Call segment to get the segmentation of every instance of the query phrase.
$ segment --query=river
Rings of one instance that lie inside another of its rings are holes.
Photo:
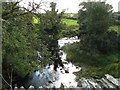
[[[78,83],[77,83],[75,79],[76,79],[76,75],[73,74],[73,72],[78,72],[82,69],[80,67],[73,65],[70,61],[68,64],[68,61],[66,59],[66,55],[67,55],[64,51],[60,50],[60,54],[62,51],[61,59],[64,64],[64,68],[65,66],[64,70],[63,68],[59,66],[57,69],[57,71],[54,70],[54,66],[52,65],[48,65],[41,71],[36,71],[34,74],[33,78],[26,83],[25,86],[27,88],[31,85],[35,87],[36,88],[43,87],[54,88],[52,87],[59,88],[61,87],[61,85],[66,88],[76,88]],[[58,40],[58,45],[59,43],[60,48],[67,44],[70,44],[75,42],[79,42],[80,40],[79,41],[77,37],[73,37],[69,38],[66,37]]]
[[[97,88],[95,89],[102,88],[114,88],[114,90],[119,90],[120,86],[119,78],[117,79],[112,76],[113,75],[105,74],[105,76],[101,78],[96,78],[96,79],[91,77],[91,78],[88,79],[88,78],[81,77],[78,81],[77,83],[76,79],[76,75],[72,74],[75,72],[79,72],[81,69],[81,67],[76,66],[66,60],[66,56],[67,54],[63,51],[59,51],[63,53],[61,56],[62,60],[62,61],[64,64],[65,68],[63,70],[63,68],[59,66],[56,72],[53,68],[55,67],[53,65],[49,65],[49,64],[41,71],[36,71],[34,74],[33,78],[28,81],[24,86],[26,88],[60,88],[61,86],[65,88],[75,88],[79,89],[84,88]],[[78,37],[74,37],[70,38],[63,38],[58,40],[58,41],[60,48],[66,44],[70,44],[76,42],[77,42],[81,41],[76,38]],[[42,57],[40,55],[38,56]],[[39,54],[41,53],[37,53]]]

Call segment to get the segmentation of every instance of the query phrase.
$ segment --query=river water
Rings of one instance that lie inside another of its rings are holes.
[[[52,65],[48,65],[41,71],[36,71],[34,74],[33,78],[26,83],[25,86],[27,88],[31,85],[35,87],[36,88],[43,87],[54,88],[52,87],[59,88],[61,87],[61,85],[66,88],[76,88],[78,83],[77,83],[75,79],[76,79],[76,75],[72,74],[75,72],[78,72],[82,69],[79,67],[74,65],[70,62],[68,63],[67,59],[66,61],[66,56],[67,54],[63,51],[61,49],[60,53],[62,52],[61,58],[65,68],[63,70],[63,68],[59,66],[57,69],[57,71],[54,71],[54,66]],[[75,42],[79,42],[80,40],[79,41],[77,37],[73,37],[71,38],[63,38],[58,40],[58,45],[59,43],[60,48],[66,44],[70,44]]]

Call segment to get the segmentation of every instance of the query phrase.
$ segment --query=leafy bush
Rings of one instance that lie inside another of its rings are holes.
[[[120,63],[119,65],[120,57],[119,59],[120,55],[118,52],[114,53],[104,54],[100,53],[96,53],[92,55],[88,53],[81,50],[79,44],[80,43],[74,43],[70,45],[71,44],[69,44],[64,47],[63,48],[67,54],[67,60],[71,61],[73,63],[82,67],[82,71],[79,74],[80,77],[79,78],[83,76],[86,77],[84,76],[88,77],[95,76],[101,76],[99,77],[105,76],[103,75],[107,73],[112,75],[114,75],[112,76],[119,77],[120,75],[118,67],[119,69],[120,67]],[[114,70],[116,70],[116,73],[114,73]]]
[[[97,45],[97,49],[102,53],[109,53],[116,52],[117,51],[119,46],[118,45],[118,37],[117,32],[113,31],[107,31],[102,37],[98,38],[96,42],[98,43],[96,43]]]

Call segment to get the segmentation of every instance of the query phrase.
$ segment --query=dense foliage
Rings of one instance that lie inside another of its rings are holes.
[[[61,32],[63,28],[63,25],[61,20],[62,18],[63,12],[59,13],[58,14],[58,10],[56,10],[56,3],[52,3],[54,2],[50,3],[51,11],[46,11],[46,13],[42,14],[39,16],[40,20],[39,19],[40,23],[39,25],[40,31],[40,32],[42,35],[40,38],[42,39],[44,43],[47,47],[48,49],[51,53],[51,55],[50,59],[54,61],[54,67],[55,65],[54,70],[55,68],[55,71],[58,66],[58,64],[63,67],[63,66],[60,56],[59,58],[59,53],[58,38],[59,40],[61,36],[60,35]]]
[[[114,70],[119,71],[118,69],[120,66],[119,60],[120,54],[120,34],[117,26],[112,25],[119,25],[119,18],[117,21],[118,15],[113,15],[111,5],[107,4],[103,2],[84,2],[79,5],[82,7],[77,14],[64,14],[64,12],[58,13],[58,10],[56,10],[56,3],[50,3],[51,10],[48,10],[44,13],[35,13],[34,10],[36,11],[36,8],[31,9],[31,11],[28,10],[19,6],[19,2],[5,2],[1,4],[3,8],[2,11],[2,16],[3,26],[2,24],[3,31],[2,49],[2,53],[3,63],[2,61],[3,78],[7,81],[9,85],[3,81],[3,88],[11,87],[9,86],[11,85],[15,86],[16,82],[20,87],[27,78],[25,77],[32,77],[35,70],[41,69],[49,63],[54,63],[55,67],[54,70],[59,65],[63,66],[61,59],[59,56],[59,50],[58,39],[65,37],[72,37],[78,35],[80,42],[75,43],[67,45],[63,48],[67,54],[67,59],[78,65],[79,65],[83,68],[79,76],[102,76],[107,73],[111,74],[116,77],[119,77],[120,75],[118,72],[114,73]],[[41,55],[39,58],[37,54]]]
[[[79,43],[75,43],[71,45],[67,45],[65,48],[66,51],[68,55],[67,56],[68,60],[72,61],[73,62],[82,66],[84,70],[82,71],[82,75],[80,72],[80,77],[81,75],[86,76],[93,76],[95,75],[102,76],[106,73],[112,74],[113,76],[118,77],[119,77],[119,69],[118,69],[120,65],[119,64],[119,51],[120,45],[119,47],[120,39],[119,31],[116,32],[112,26],[115,18],[113,16],[112,9],[111,5],[107,4],[103,2],[84,2],[79,5],[83,7],[79,10],[78,14],[79,32],[79,33],[78,37],[80,38],[80,42]],[[117,70],[115,74],[113,70]],[[109,29],[112,28],[112,30]]]
[[[106,36],[107,31],[110,25],[111,25],[112,17],[112,7],[109,5],[102,2],[91,2],[87,3],[85,2],[79,5],[84,7],[78,11],[80,12],[78,13],[79,15],[78,20],[79,26],[80,24],[79,36],[81,40],[81,49],[84,49],[84,51],[86,50],[88,52],[95,51],[96,53],[96,50],[101,49],[100,44],[103,42],[101,41],[102,39],[105,40],[104,37],[105,36]],[[102,45],[102,49],[105,49],[103,46]],[[102,51],[104,52],[106,50]],[[106,44],[101,44],[104,45]]]
[[[3,17],[3,43],[2,47],[3,57],[3,64],[2,62],[3,68],[3,76],[6,81],[11,85],[15,83],[17,83],[18,85],[25,84],[20,82],[25,82],[25,78],[29,76],[29,77],[32,76],[33,72],[36,70],[44,68],[48,63],[52,63],[53,58],[59,58],[58,51],[58,44],[57,40],[59,39],[59,34],[62,26],[61,25],[60,17],[62,14],[62,12],[59,16],[57,13],[57,11],[55,11],[55,3],[51,3],[53,6],[51,11],[48,11],[44,14],[37,14],[37,15],[31,12],[27,12],[21,9],[18,3],[11,2],[7,3],[3,3],[3,9],[2,13]],[[37,17],[41,20],[40,21],[39,23],[35,23],[35,21],[33,17]],[[42,57],[38,57],[37,55],[37,51],[41,56]],[[5,84],[2,85],[7,85],[4,81]],[[16,17],[13,16],[15,15]],[[54,14],[54,18],[53,16]]]

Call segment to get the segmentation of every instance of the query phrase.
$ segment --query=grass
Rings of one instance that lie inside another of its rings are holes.
[[[117,72],[120,72],[120,62],[119,64],[120,60],[120,52],[118,53],[119,52],[107,54],[98,53],[97,55],[97,53],[92,55],[93,56],[87,55],[87,54],[80,51],[79,47],[79,43],[73,43],[73,44],[65,46],[63,48],[67,54],[67,59],[71,61],[73,62],[71,63],[75,63],[74,64],[82,67],[82,69],[78,74],[77,76],[79,77],[77,78],[84,77],[82,76],[87,77],[97,76],[102,77],[106,74],[109,74],[117,78],[120,77],[120,73]]]
[[[73,25],[78,26],[77,20],[67,19],[62,19],[62,22],[69,26]]]
[[[77,18],[78,16],[78,14],[76,13],[63,13],[65,14],[62,16],[67,17]]]
[[[79,76],[81,77],[85,76],[83,77],[88,77],[97,76],[102,77],[106,74],[109,74],[117,78],[119,78],[120,76],[120,72],[119,74],[120,70],[120,65],[119,61],[118,56],[120,57],[120,54],[116,54],[102,55],[100,54],[96,59],[96,60],[93,64],[93,61],[88,58],[86,58],[87,56],[85,58],[85,54],[84,56],[82,55],[78,57],[80,58],[76,58],[79,64],[82,68],[83,69],[79,72]]]
[[[120,26],[113,26],[109,27],[110,32],[112,30],[116,31],[120,36]]]
[[[78,25],[77,20],[67,19],[62,19],[62,21],[68,28],[69,29],[73,30],[74,31],[78,30],[79,28],[79,23]]]
[[[118,16],[120,16],[120,14],[115,14]]]

